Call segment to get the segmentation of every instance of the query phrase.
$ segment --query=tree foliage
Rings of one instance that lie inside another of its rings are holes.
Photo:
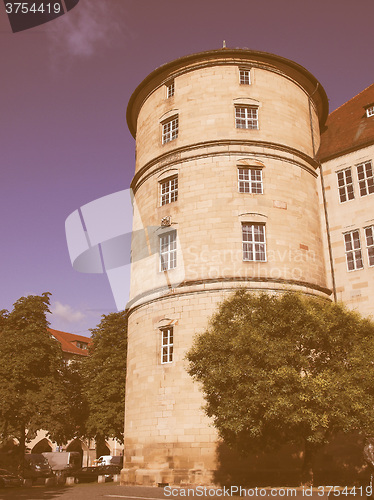
[[[287,443],[301,443],[305,446],[304,463],[306,475],[312,480],[312,460],[315,451],[328,442],[333,435],[339,432],[372,432],[374,425],[374,323],[334,303],[291,293],[277,295],[257,294],[239,291],[231,298],[223,302],[217,314],[212,318],[209,328],[197,338],[187,355],[190,374],[201,383],[206,403],[205,409],[225,442],[245,454],[258,449],[268,449]]]
[[[0,320],[0,402],[0,435],[2,439],[16,438],[20,444],[20,452],[23,457],[26,442],[34,437],[38,430],[43,429],[60,444],[75,434],[75,425],[71,417],[71,399],[72,387],[67,384],[65,367],[60,344],[52,338],[47,328],[49,324],[45,316],[49,309],[49,293],[44,293],[40,296],[27,296],[17,300],[11,312],[1,311]]]
[[[124,415],[127,350],[127,312],[119,312],[101,316],[102,320],[96,328],[91,330],[93,343],[90,349],[90,354],[82,363],[83,389],[87,404],[88,415],[86,423],[86,432],[89,437],[95,437],[97,443],[111,437],[123,442]]]
[[[84,397],[83,384],[80,367],[80,360],[63,365],[60,371],[60,382],[58,391],[55,391],[55,395],[53,403],[53,409],[49,415],[50,422],[47,428],[51,429],[48,436],[59,445],[66,444],[70,439],[83,437],[85,433],[85,427],[87,416],[87,404]]]

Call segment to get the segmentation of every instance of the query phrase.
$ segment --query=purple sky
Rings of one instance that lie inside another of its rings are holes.
[[[173,0],[82,0],[70,13],[42,26],[13,35],[5,14],[4,4],[0,3],[1,173],[0,219],[1,241],[0,282],[0,308],[10,309],[19,296],[50,291],[53,313],[50,319],[52,328],[84,334],[98,323],[101,315],[116,310],[106,275],[80,274],[72,269],[67,250],[64,228],[65,218],[83,204],[128,187],[134,171],[134,141],[127,128],[125,116],[127,103],[135,87],[155,68],[174,59],[191,53],[220,48],[224,38],[228,47],[238,47],[271,52],[295,61],[307,68],[323,85],[330,99],[330,112],[373,83],[373,30],[374,0],[316,0],[308,2],[300,0]]]

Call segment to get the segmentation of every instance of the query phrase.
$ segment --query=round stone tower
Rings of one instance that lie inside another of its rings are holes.
[[[308,71],[296,63],[275,55],[255,51],[224,48],[183,57],[156,69],[140,84],[131,97],[127,112],[128,127],[136,140],[136,168],[132,186],[134,201],[131,284],[129,317],[125,428],[125,464],[121,480],[145,484],[186,481],[190,483],[208,482],[214,469],[217,434],[202,410],[204,402],[198,387],[186,372],[185,354],[197,333],[204,331],[218,304],[238,288],[275,292],[292,290],[328,298],[317,187],[317,163],[314,158],[320,142],[320,127],[327,117],[328,103],[324,89]]]

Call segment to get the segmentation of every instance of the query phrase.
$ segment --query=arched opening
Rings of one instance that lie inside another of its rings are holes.
[[[77,438],[73,440],[66,446],[66,451],[71,452],[77,452],[80,454],[82,467],[83,466],[87,466],[88,464],[89,450],[86,444],[79,439]]]
[[[108,455],[112,454],[110,452],[110,449],[105,440],[97,440],[96,443],[96,458],[98,458],[101,456]]]
[[[44,452],[52,452],[52,446],[50,442],[45,438],[44,438],[36,444],[31,450],[31,453],[36,454],[40,454]]]

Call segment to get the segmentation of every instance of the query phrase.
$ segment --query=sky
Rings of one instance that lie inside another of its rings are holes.
[[[326,91],[331,112],[374,82],[373,43],[374,0],[229,0],[80,0],[79,4],[66,14],[48,23],[22,32],[12,33],[3,2],[0,6],[0,239],[0,309],[10,309],[18,298],[31,294],[51,293],[51,328],[84,335],[98,324],[102,315],[117,311],[106,274],[82,274],[72,268],[66,244],[65,219],[84,204],[129,187],[134,171],[135,142],[126,125],[126,109],[129,98],[139,83],[154,69],[172,60],[192,53],[221,48],[224,40],[229,48],[246,48],[273,53],[300,63],[318,79]]]

